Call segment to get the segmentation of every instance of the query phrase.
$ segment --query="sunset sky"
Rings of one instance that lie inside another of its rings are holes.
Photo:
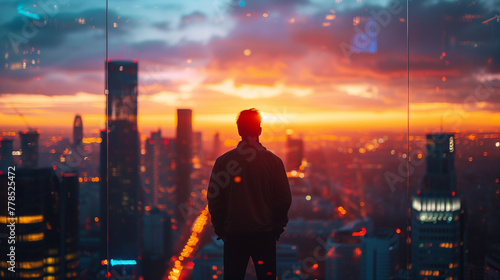
[[[144,134],[161,127],[165,134],[175,136],[175,108],[191,108],[194,112],[194,129],[211,133],[215,130],[234,131],[235,116],[240,110],[255,107],[264,114],[264,127],[277,130],[288,128],[305,132],[368,130],[406,130],[407,100],[407,28],[406,1],[364,0],[255,0],[117,1],[109,0],[109,60],[137,60],[139,64],[139,125]],[[58,127],[70,130],[75,113],[81,113],[86,131],[105,127],[104,64],[106,58],[105,1],[53,1],[58,7],[38,7],[36,1],[1,1],[0,22],[1,59],[0,76],[0,128],[25,129],[26,125],[16,112],[15,107],[31,126],[39,128]],[[500,126],[500,35],[500,2],[494,0],[458,1],[420,0],[410,2],[409,24],[410,128],[417,131],[431,130],[439,127],[441,119],[446,130],[497,130]],[[44,15],[48,20],[48,25],[42,22]]]

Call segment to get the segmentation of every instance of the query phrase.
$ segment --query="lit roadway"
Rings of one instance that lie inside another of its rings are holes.
[[[168,273],[166,279],[173,280],[177,280],[182,279],[182,273],[188,262],[192,262],[192,260],[195,254],[195,251],[199,242],[205,225],[206,225],[208,218],[208,206],[206,206],[201,213],[196,219],[191,229],[191,233],[189,238],[179,255],[172,258],[174,265]]]

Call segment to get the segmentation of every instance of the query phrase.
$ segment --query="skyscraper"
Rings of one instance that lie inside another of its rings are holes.
[[[0,278],[5,279],[77,279],[79,268],[78,244],[79,240],[78,185],[77,173],[62,173],[60,181],[52,168],[33,169],[16,168],[15,177],[16,189],[15,216],[7,215],[7,207],[0,208],[0,234],[8,234],[9,227],[5,226],[14,220],[16,224],[15,231],[16,236],[15,249],[16,267],[15,272],[9,271],[6,266],[0,266]],[[2,263],[7,264],[9,246],[0,246],[1,258]],[[0,187],[6,189],[10,180],[6,174],[0,176]],[[7,192],[1,192],[0,201],[1,205],[7,205]]]
[[[172,255],[172,249],[173,245],[172,236],[172,229],[171,218],[166,214],[154,206],[150,211],[146,212],[143,218],[143,222],[144,264],[143,275],[145,279],[163,279],[163,275],[165,271],[165,263]]]
[[[427,134],[427,145],[426,172],[421,190],[412,199],[411,234],[411,253],[412,273],[414,279],[427,279],[431,276],[438,276],[442,279],[464,279],[464,270],[466,266],[464,218],[464,211],[461,201],[456,192],[456,176],[454,163],[455,151],[454,134]]]
[[[145,187],[149,193],[143,202],[152,207],[156,207],[163,211],[167,209],[174,209],[173,205],[175,201],[170,199],[173,193],[168,193],[175,184],[174,176],[175,158],[175,149],[174,140],[162,137],[160,128],[157,132],[151,132],[151,137],[145,140],[145,150],[144,162],[145,166],[144,179]]]
[[[21,140],[21,149],[22,155],[21,153],[22,166],[25,167],[36,168],[38,165],[38,148],[39,132],[34,130],[26,131],[18,132]]]
[[[399,236],[396,234],[394,229],[377,229],[372,232],[365,235],[362,241],[361,252],[362,250],[361,273],[361,280],[375,280],[392,279],[395,275],[398,269]]]
[[[193,131],[192,148],[193,146],[192,157],[192,165],[194,169],[201,169],[202,164],[204,163],[203,146],[202,136],[202,132],[198,131],[194,132]],[[202,175],[205,176],[205,174]]]
[[[11,138],[6,138],[0,137],[0,175],[2,171],[3,173],[7,172],[8,166],[10,166],[14,164],[13,155],[12,156],[13,148],[13,139]]]
[[[101,165],[101,210],[103,253],[103,259],[122,259],[139,261],[140,257],[141,201],[141,191],[139,183],[139,138],[137,128],[137,63],[126,61],[107,61],[107,79],[108,91],[107,108],[108,126],[106,130],[100,133],[102,138],[100,159]],[[106,244],[109,248],[106,253]]]
[[[217,159],[218,156],[220,156],[221,143],[220,136],[219,132],[214,133],[213,144],[212,154],[210,160],[214,160]]]
[[[291,135],[287,135],[286,150],[286,163],[285,165],[287,169],[287,171],[293,171],[291,170],[299,171],[302,164],[302,160],[304,156],[304,149],[303,140],[301,139],[294,139]]]
[[[80,115],[76,115],[74,119],[73,128],[73,146],[76,147],[82,143],[83,137],[83,126],[82,119]]]
[[[177,109],[177,134],[176,139],[177,143],[177,164],[176,168],[177,176],[177,192],[178,204],[182,204],[188,202],[189,197],[191,190],[191,178],[190,180],[192,169],[192,133],[193,135],[192,126],[192,109]],[[178,212],[178,219],[182,218],[181,214]]]
[[[355,280],[360,279],[361,255],[362,254],[361,247],[361,243],[362,237],[365,231],[360,233],[349,230],[336,231],[332,238],[327,241],[327,258],[325,264],[326,269],[325,274],[325,279],[340,280]]]

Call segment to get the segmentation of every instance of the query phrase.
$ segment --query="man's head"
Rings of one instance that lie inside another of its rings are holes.
[[[259,111],[254,108],[249,109],[241,111],[238,116],[237,123],[239,135],[243,138],[252,137],[259,137],[262,131],[261,124],[261,117]]]

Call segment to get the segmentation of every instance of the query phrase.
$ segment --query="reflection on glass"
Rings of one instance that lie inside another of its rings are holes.
[[[10,270],[10,246],[0,246],[0,279],[104,279],[108,278],[157,279],[223,279],[223,242],[215,239],[206,207],[208,180],[216,158],[237,145],[236,116],[239,111],[254,107],[262,111],[262,144],[283,159],[293,198],[288,225],[277,246],[277,274],[284,279],[439,279],[496,279],[498,272],[500,232],[500,133],[498,120],[500,9],[496,0],[458,1],[337,0],[333,1],[115,1],[104,2],[16,0],[2,2],[0,26],[0,183],[5,192],[0,195],[0,234],[10,235],[9,223],[16,221],[15,273]],[[251,264],[246,276],[255,279]],[[15,181],[15,190],[7,188]]]

